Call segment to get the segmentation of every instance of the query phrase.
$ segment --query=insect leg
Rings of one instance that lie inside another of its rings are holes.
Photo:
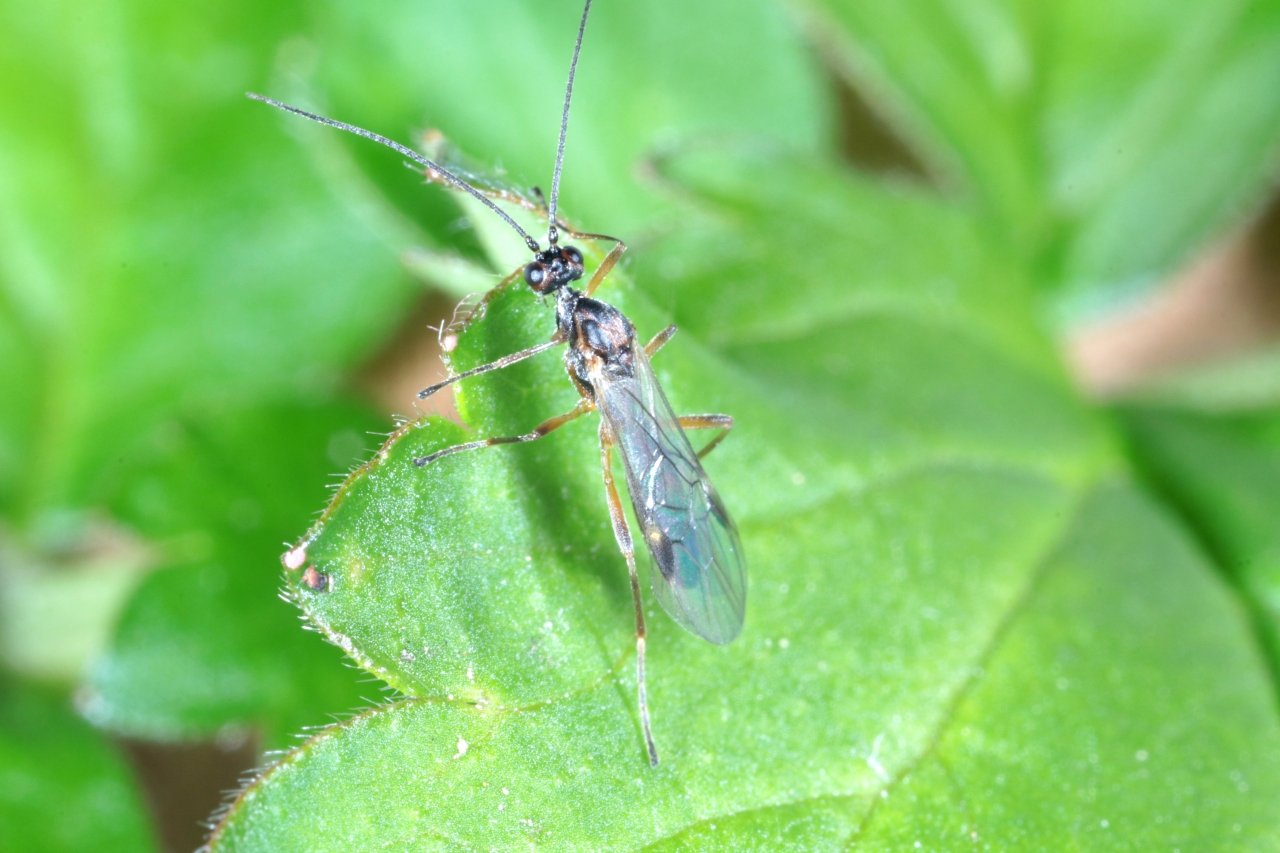
[[[685,415],[676,418],[683,429],[700,429],[717,428],[721,431],[697,454],[700,459],[704,457],[725,438],[734,425],[733,416],[720,414]]]
[[[677,326],[673,325],[669,325],[655,336],[646,344],[644,348],[646,356],[652,358],[677,332]]]
[[[425,399],[447,386],[469,377],[503,368],[564,343],[564,339],[558,334],[549,341],[503,357],[495,361],[452,376],[420,391],[417,395],[418,399]]]
[[[417,467],[424,467],[439,459],[459,452],[501,444],[530,442],[541,438],[595,408],[595,403],[584,398],[573,410],[545,421],[529,433],[518,436],[489,438],[448,447],[425,456],[412,459]]]
[[[595,272],[585,288],[584,293],[588,297],[592,295],[627,249],[626,245],[622,241],[618,241],[606,256]]]
[[[611,467],[613,440],[603,419],[600,430],[603,475],[611,520],[617,543],[627,562],[635,609],[637,660],[638,703],[642,729],[651,766],[656,767],[659,761],[655,743],[652,736],[645,681],[645,654],[646,630],[639,578],[635,563],[634,546],[621,502],[612,475]]]

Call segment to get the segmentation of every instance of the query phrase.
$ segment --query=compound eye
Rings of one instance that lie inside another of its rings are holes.
[[[575,247],[571,246],[567,246],[562,249],[564,255],[573,263],[580,266],[583,262],[583,254]]]
[[[538,289],[546,280],[546,269],[541,263],[533,262],[524,267],[524,277],[527,284],[534,289]]]

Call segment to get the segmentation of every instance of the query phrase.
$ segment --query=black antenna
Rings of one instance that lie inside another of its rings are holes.
[[[422,166],[440,175],[459,188],[470,194],[494,211],[522,237],[531,251],[540,252],[539,244],[504,211],[478,189],[437,164],[409,148],[385,137],[359,127],[314,114],[255,93],[246,93],[250,99],[260,101],[287,112],[295,114],[319,123],[355,134],[395,150]],[[554,210],[554,193],[551,206]],[[557,178],[560,169],[557,165]],[[561,145],[563,149],[563,130]]]
[[[587,0],[582,16],[572,59],[565,97],[548,212],[549,218],[548,240],[550,245],[556,245],[558,238],[558,230],[556,224],[556,211],[563,161],[567,128],[575,74],[586,25],[591,5],[591,0]]]

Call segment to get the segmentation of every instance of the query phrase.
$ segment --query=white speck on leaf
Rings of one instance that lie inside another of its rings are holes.
[[[884,732],[878,734],[873,742],[871,753],[866,757],[865,762],[870,769],[874,772],[881,781],[887,783],[890,779],[889,775],[879,760],[878,754],[884,738]],[[883,792],[887,797],[887,792]]]
[[[460,758],[466,754],[469,748],[468,742],[464,739],[460,737],[457,742],[457,754],[452,758],[456,759]]]

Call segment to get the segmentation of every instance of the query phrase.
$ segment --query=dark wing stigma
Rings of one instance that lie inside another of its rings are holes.
[[[595,387],[597,406],[607,422],[623,460],[629,494],[655,567],[651,574],[654,593],[666,611],[687,630],[715,644],[725,644],[737,637],[743,627],[746,593],[746,567],[737,530],[660,387],[643,350],[635,348],[634,378],[610,378]]]

